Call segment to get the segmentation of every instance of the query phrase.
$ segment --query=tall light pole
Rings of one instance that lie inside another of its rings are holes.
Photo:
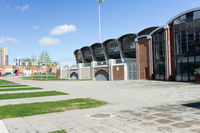
[[[101,5],[103,2],[103,0],[99,0],[99,41],[101,44]]]

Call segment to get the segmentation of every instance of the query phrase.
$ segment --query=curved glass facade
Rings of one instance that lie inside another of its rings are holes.
[[[90,48],[91,47],[85,47],[81,49],[81,51],[83,55],[84,63],[90,63],[93,59],[92,58],[92,54]]]
[[[160,80],[165,80],[165,39],[164,34],[165,30],[163,29],[161,29],[157,31],[152,35],[153,49],[154,47],[153,51],[154,50],[153,54],[154,60],[154,71],[155,79]]]
[[[141,31],[136,35],[140,36],[145,35],[149,35],[151,32],[157,28],[159,27],[150,27],[148,28],[147,28]]]
[[[82,60],[83,60],[82,55],[80,50],[76,50],[75,53],[74,53],[78,64],[79,63],[83,63]]]
[[[95,61],[105,61],[105,52],[104,48],[103,48],[101,43],[97,43],[91,46],[91,47],[93,51],[93,56],[94,54]]]
[[[197,68],[200,68],[200,11],[193,11],[195,12],[190,12],[186,14],[179,17],[180,18],[175,19],[171,26],[172,26],[174,42],[174,46],[175,64],[175,70],[176,80],[179,81],[191,81],[195,80],[194,70]]]
[[[109,40],[111,41],[106,41],[104,44],[106,51],[106,53],[110,60],[111,59],[121,59],[120,50],[120,44],[116,41],[118,40]]]
[[[136,58],[136,48],[135,41],[136,35],[134,34],[130,34],[132,35],[126,35],[120,38],[119,40],[121,43],[122,51],[125,56],[125,58]]]

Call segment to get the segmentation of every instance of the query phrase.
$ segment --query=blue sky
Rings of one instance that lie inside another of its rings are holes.
[[[10,63],[12,63],[13,59],[17,57],[30,57],[33,55],[38,56],[44,50],[48,51],[53,60],[57,61],[61,64],[74,64],[75,60],[73,54],[74,50],[82,47],[86,45],[90,45],[98,41],[98,0],[0,0],[0,47],[7,47],[9,51]],[[102,22],[102,41],[112,38],[117,38],[126,33],[136,33],[145,28],[152,26],[162,26],[170,19],[176,15],[186,10],[200,6],[200,0],[132,0],[103,0],[101,16]]]

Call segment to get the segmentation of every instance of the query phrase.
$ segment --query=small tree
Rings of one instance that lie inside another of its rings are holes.
[[[32,71],[34,67],[33,63],[32,65],[33,61],[33,60],[29,58],[27,58],[26,61],[26,63],[29,63],[27,64],[25,64],[27,68],[31,73],[31,76],[33,79],[32,75]]]
[[[38,57],[38,62],[37,60],[39,67],[41,63],[44,63],[47,68],[48,69],[49,69],[51,61],[51,58],[47,51],[42,51],[41,55]],[[47,69],[46,71],[46,78],[47,76]],[[42,77],[41,76],[41,78],[42,78]]]

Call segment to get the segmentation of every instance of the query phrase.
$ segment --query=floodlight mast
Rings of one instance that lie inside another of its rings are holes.
[[[101,39],[101,5],[103,2],[103,0],[99,0],[99,42],[101,43],[102,42]]]

